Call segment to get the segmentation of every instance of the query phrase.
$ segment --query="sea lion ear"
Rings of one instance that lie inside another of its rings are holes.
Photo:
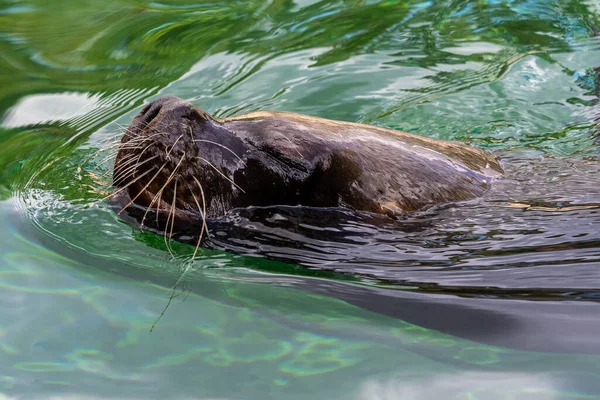
[[[380,203],[381,213],[391,218],[396,220],[405,215],[406,213],[401,207],[400,203],[397,201],[390,201],[386,202]]]

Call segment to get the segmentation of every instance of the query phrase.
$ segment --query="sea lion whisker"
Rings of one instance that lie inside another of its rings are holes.
[[[171,222],[171,226],[170,230],[169,239],[170,241],[172,239],[174,224],[175,216],[175,212],[176,196],[177,192],[178,178],[176,178],[174,185],[174,191],[172,207],[173,217]]]
[[[147,207],[146,211],[145,211],[140,224],[140,227],[143,228],[144,226],[145,219],[152,206],[156,201],[158,197],[158,196],[162,194],[162,189],[156,193],[153,197],[150,203]],[[158,213],[159,202],[158,204],[157,202],[156,212]]]
[[[149,147],[154,144],[154,142],[145,138],[144,139],[140,141],[140,142],[130,146],[129,147],[129,143],[126,144],[119,147],[119,151],[124,150],[131,150],[124,157],[134,157],[138,154],[133,153],[133,151],[141,149],[143,145],[147,142],[150,142],[143,151],[144,151]]]
[[[117,180],[117,181],[113,182],[109,185],[118,190],[120,190],[122,185],[126,183],[126,187],[127,185],[128,187],[129,183],[137,181],[138,177],[137,179],[132,172],[131,170],[130,172],[125,175],[124,175]],[[153,171],[157,167],[152,167]],[[144,171],[144,177],[146,173]]]
[[[142,148],[143,145],[152,138],[159,135],[165,135],[165,132],[158,132],[148,136],[136,137],[124,144],[120,141],[113,143],[108,147],[103,149],[99,149],[87,158],[83,163],[84,164],[93,157],[98,155],[100,152],[109,151],[111,146],[120,151],[125,150],[136,150]],[[133,154],[124,156],[123,161],[115,168],[115,172],[123,172],[123,169],[133,163],[136,156],[137,156],[137,162],[139,163],[139,161],[145,152],[154,142],[150,142],[140,153],[139,155]],[[100,161],[99,166],[110,160],[115,156],[111,154]],[[137,166],[142,165],[138,163]]]
[[[164,241],[166,247],[170,255],[174,258],[174,253],[171,248],[169,243],[167,240],[167,231],[172,217],[174,221],[175,213],[175,206],[174,208],[176,198],[176,194],[177,180],[175,183],[175,187],[173,199],[172,204],[167,215],[167,219],[163,233]]]
[[[244,160],[241,157],[228,147],[219,143],[212,141],[204,139],[192,139],[192,142],[204,142],[213,144],[223,148],[228,151],[236,157],[242,162],[245,167],[246,165],[246,164]]]
[[[124,150],[131,150],[136,148],[130,145],[123,145],[122,147],[120,143],[116,143],[113,148],[106,148],[98,149],[82,162],[82,164],[86,164],[90,159],[100,156],[104,158],[101,160],[107,160],[113,158],[117,155],[119,151]],[[102,161],[98,164],[101,164],[106,161]]]
[[[159,132],[146,136],[137,136],[131,139],[124,143],[120,140],[98,147],[98,152],[103,151],[108,151],[114,148],[120,149],[136,149],[140,147],[144,142],[149,140],[157,136],[166,134],[163,132]]]
[[[115,172],[119,172],[127,168],[132,164],[139,163],[141,157],[137,154],[128,154],[121,158],[119,163],[115,167]],[[147,150],[151,144],[146,147],[143,151]]]
[[[162,194],[167,185],[169,184],[172,179],[174,175],[172,175],[165,183],[155,195],[151,201],[142,219],[141,225],[143,226],[147,214],[159,195],[162,197]],[[157,226],[158,224],[158,215],[160,202],[161,200],[158,201],[156,209],[157,215]]]
[[[183,304],[187,299],[189,296],[191,292],[191,289],[188,290],[186,286],[185,287],[185,283],[184,285],[182,285],[182,295],[185,292],[187,292],[186,296],[183,298],[179,304]],[[187,273],[187,270],[183,272]]]
[[[130,140],[125,143],[121,143],[120,141],[115,142],[99,148],[99,151],[103,152],[107,152],[112,150],[116,148],[117,149],[133,149],[141,143],[142,143],[148,139],[145,137],[136,138],[138,137],[135,138]]]
[[[166,311],[169,307],[173,299],[179,296],[180,295],[175,295],[175,293],[177,286],[182,280],[186,275],[189,270],[189,265],[186,267],[181,275],[172,287],[172,291],[170,296],[163,310],[159,316],[155,321],[152,326],[150,330],[151,333],[159,321],[164,315]]]
[[[116,189],[113,192],[113,194],[119,193],[121,190],[126,188],[130,186],[131,184],[136,182],[141,178],[147,175],[149,171],[145,171],[144,173],[137,177],[134,177],[132,173],[125,175],[121,178],[120,178],[118,182],[114,182],[110,185]],[[152,166],[150,170],[154,170],[157,168]],[[118,183],[118,186],[115,184]],[[130,179],[131,177],[131,180],[127,180]],[[106,197],[110,197],[110,194],[109,196]],[[123,185],[125,186],[120,186]]]
[[[113,134],[103,139],[98,142],[99,147],[101,147],[105,144],[112,141],[121,142],[122,138],[123,135],[127,128],[120,126],[119,127],[123,130],[121,131]]]
[[[114,143],[114,145],[120,149],[122,148],[127,149],[134,149],[140,147],[144,142],[149,141],[155,137],[163,134],[163,132],[159,132],[146,136],[137,136],[130,140],[124,143],[118,142]]]
[[[141,140],[139,144],[131,145],[129,141],[127,144],[121,144],[120,142],[114,143],[108,148],[100,148],[95,151],[83,160],[79,165],[84,165],[88,163],[91,159],[97,156],[102,153],[111,152],[114,150],[122,151],[120,150],[134,150],[142,146],[145,140]],[[103,164],[115,156],[115,154],[110,154],[102,159],[98,164],[99,166]]]
[[[107,150],[102,147],[104,146],[101,146],[86,157],[84,159],[79,165],[84,165],[88,163],[91,159],[106,151]],[[119,144],[122,142],[118,141],[114,143],[112,144]]]
[[[159,219],[159,216],[160,208],[159,208],[162,201],[162,196],[164,189],[165,188],[161,188],[161,190],[156,194],[160,194],[158,201],[156,204],[156,216],[155,214],[156,222],[157,227],[159,223],[158,217]]]
[[[97,202],[105,200],[121,192],[126,189],[131,185],[148,174],[149,173],[153,171],[157,167],[153,167],[147,171],[127,184],[126,186],[122,187],[101,199]]]
[[[136,159],[137,154],[127,154],[126,156],[122,157],[122,158],[118,164],[114,167],[115,172],[119,172],[124,169],[129,167]]]
[[[88,158],[88,159],[93,157],[100,153],[104,152],[113,147],[117,146],[121,144],[121,140],[117,138],[113,138],[115,139],[111,139],[111,141],[103,143],[98,145],[95,150]]]
[[[114,158],[116,154],[109,154],[109,155],[100,160],[97,164],[99,166],[100,166]],[[128,149],[126,148],[120,148],[119,150],[123,149],[124,150]],[[97,152],[96,155],[100,153],[98,152]],[[128,154],[126,157],[129,156]],[[134,156],[136,155],[131,155]]]
[[[163,232],[163,235],[165,246],[171,257],[174,258],[174,254],[167,240],[167,232],[168,226],[170,222],[171,216],[171,210],[170,208],[167,214],[167,219],[165,224],[165,228]]]
[[[104,153],[114,148],[118,148],[122,144],[120,140],[116,140],[118,141],[110,142],[98,147],[90,156],[90,158],[95,156],[101,153]]]
[[[133,162],[134,158],[132,155],[127,155],[121,159],[119,165],[113,166],[113,170],[107,169],[99,176],[106,178],[111,174],[114,176],[123,173],[124,169],[129,169],[128,166]],[[113,157],[111,154],[104,162],[108,161]],[[99,163],[96,167],[98,167],[103,164]],[[78,169],[82,169],[79,166]]]
[[[138,138],[148,140],[158,136],[166,135],[166,133],[161,131],[157,131],[149,135],[143,135],[145,136],[139,135],[135,138],[137,139]]]
[[[123,172],[122,171],[126,169],[133,163],[135,159],[135,155],[130,154],[125,156],[121,158],[121,160],[118,165],[114,165],[113,168],[113,176]],[[109,170],[104,173],[106,174],[111,172]]]
[[[200,190],[202,202],[202,210],[196,196],[192,190],[190,190],[195,201],[199,211],[201,214],[203,221],[199,238],[192,256],[192,260],[195,259],[198,250],[205,230],[208,237],[209,233],[206,224],[206,203],[204,193],[202,186],[194,175],[193,178],[197,184]]]
[[[99,142],[99,143],[103,143],[108,141],[113,140],[117,138],[122,136],[127,129],[127,127],[117,124],[120,129],[122,129],[122,131],[115,133],[106,137]]]
[[[171,209],[169,213],[165,228],[164,235],[164,239],[166,247],[172,257],[175,257],[172,249],[167,241],[166,234],[166,228],[169,223],[169,219],[171,219],[171,212],[173,215],[171,226],[171,233],[169,238],[169,242],[171,239],[175,217],[174,213],[175,207],[176,196],[178,179],[176,179],[174,191],[173,202]],[[188,268],[186,267],[182,274],[175,283],[172,287],[171,295],[170,295],[166,305],[159,316],[155,321],[151,327],[150,332],[152,332],[156,325],[163,316],[170,305],[172,301],[176,297],[175,293],[177,285],[178,285],[187,273]]]
[[[134,134],[132,131],[131,126],[126,126],[119,123],[115,123],[115,125],[123,131],[119,134],[114,135],[112,136],[124,135],[129,136],[133,136]],[[150,123],[140,123],[139,128],[142,129],[148,128],[150,125]]]
[[[109,142],[118,138],[120,138],[117,140],[121,141],[121,137],[129,131],[128,127],[122,126],[124,125],[117,125],[119,129],[119,132],[110,135],[102,139],[99,143],[104,143]]]
[[[111,186],[117,187],[128,179],[136,176],[138,171],[138,167],[142,166],[147,162],[153,160],[146,160],[142,163],[134,164],[122,170],[116,172],[113,176],[113,180]],[[116,175],[116,180],[115,178]]]
[[[153,142],[152,142],[146,146],[140,153],[137,159],[138,164],[140,160],[143,155],[147,150],[151,145],[152,147]]]
[[[111,154],[107,156],[106,156],[97,163],[97,166],[100,166],[109,161],[115,157],[115,154]],[[99,154],[101,152],[97,152],[94,156]],[[85,164],[84,162],[83,164]]]
[[[140,163],[139,162],[133,165],[131,165],[127,168],[121,171],[117,171],[118,176],[119,175],[124,175],[117,179],[113,182],[112,186],[116,186],[121,183],[129,176],[135,176],[135,173],[139,167],[159,157],[158,154],[147,159]]]
[[[166,158],[169,159],[170,157],[170,155],[173,150],[178,142],[183,136],[183,134],[177,138],[171,147],[167,152],[166,150]]]
[[[195,156],[195,158],[197,158],[205,162],[224,178],[227,180],[244,193],[246,193],[244,189],[243,189],[238,185],[231,179],[228,177],[213,164],[211,162],[204,158],[199,156]]]
[[[162,171],[169,161],[168,159],[160,168],[159,170],[150,180],[140,191],[135,197],[128,202],[126,206],[121,209],[117,214],[118,215],[119,215],[135,201],[150,185],[154,180],[160,173]],[[178,168],[181,163],[185,157],[185,153],[181,158],[175,169],[173,171],[171,175],[171,176],[174,175]]]
[[[122,139],[118,139],[116,138],[111,140],[104,143],[100,146],[97,148],[100,150],[107,150],[113,147],[117,147],[121,145],[125,146],[129,145],[138,141],[142,141],[147,139],[150,137],[144,136],[137,136],[132,138],[124,143],[123,144]]]

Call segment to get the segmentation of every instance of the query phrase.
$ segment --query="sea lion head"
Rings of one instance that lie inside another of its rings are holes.
[[[121,141],[113,172],[113,184],[126,203],[123,210],[131,206],[160,211],[170,211],[177,221],[194,219],[204,210],[210,215],[224,212],[230,205],[237,192],[244,190],[234,183],[233,174],[245,164],[241,156],[248,151],[248,146],[225,128],[214,118],[191,103],[172,96],[163,96],[144,107],[134,119]]]

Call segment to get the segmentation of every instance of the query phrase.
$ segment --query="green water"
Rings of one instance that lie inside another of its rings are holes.
[[[179,96],[220,117],[256,110],[275,109],[394,128],[430,137],[462,141],[503,155],[521,178],[520,195],[546,202],[599,203],[596,135],[598,82],[594,68],[600,67],[600,7],[596,1],[284,1],[188,2],[0,0],[0,275],[0,399],[172,398],[177,399],[544,399],[596,398],[600,397],[597,327],[600,292],[600,217],[594,209],[568,213],[524,214],[484,205],[443,214],[429,231],[398,239],[393,268],[389,268],[389,236],[359,249],[341,249],[335,271],[369,271],[368,275],[310,272],[296,265],[204,249],[192,264],[186,257],[191,249],[173,244],[179,256],[172,259],[160,238],[133,229],[116,217],[102,200],[102,173],[110,173],[110,151],[88,159],[109,137],[122,131],[143,104],[165,93]],[[463,310],[481,310],[518,321],[509,346],[500,346],[498,340],[472,340],[477,327],[466,332],[439,327],[427,319],[439,304],[459,304],[452,312],[458,321]],[[399,318],[384,310],[391,303],[401,316],[404,305],[416,299],[423,302],[418,318]],[[302,253],[298,260],[326,260],[325,256]],[[520,351],[512,347],[541,348],[546,351]],[[377,297],[376,308],[361,300]]]

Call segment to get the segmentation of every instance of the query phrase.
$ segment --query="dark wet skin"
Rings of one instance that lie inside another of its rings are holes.
[[[489,190],[493,180],[501,176],[502,170],[496,159],[478,150],[457,144],[428,139],[388,129],[280,112],[259,112],[227,119],[216,119],[192,104],[176,97],[164,96],[147,106],[137,115],[123,138],[115,163],[114,179],[118,201],[141,225],[150,226],[149,214],[157,231],[170,230],[170,222],[176,232],[189,229],[192,236],[205,210],[207,219],[219,218],[232,209],[253,206],[302,206],[322,208],[343,208],[386,215],[393,218],[440,203],[457,202],[479,198]]]

